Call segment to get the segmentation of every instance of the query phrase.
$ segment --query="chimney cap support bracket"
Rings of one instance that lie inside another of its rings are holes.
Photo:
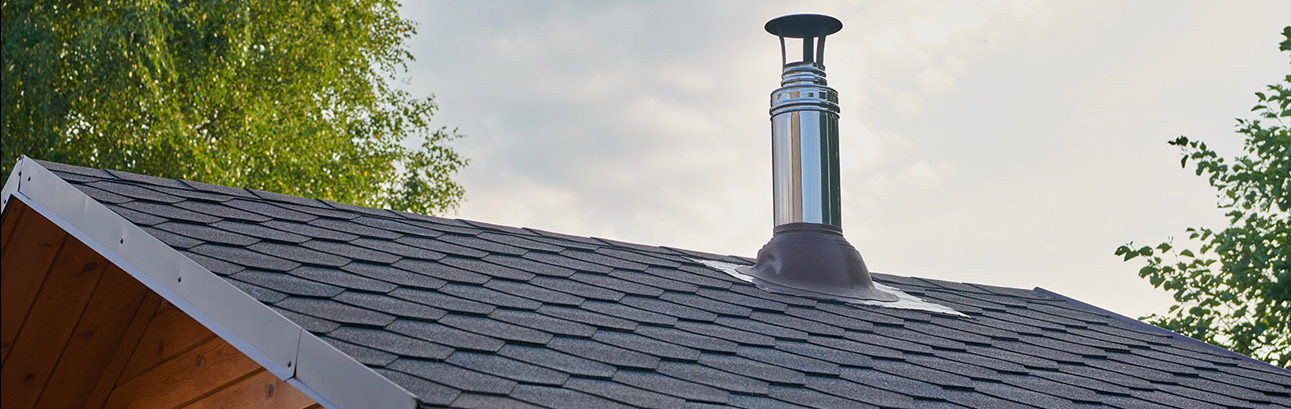
[[[788,64],[784,38],[798,38],[803,40],[802,62],[823,67],[825,36],[841,31],[842,23],[838,19],[829,16],[814,14],[796,14],[783,16],[772,20],[766,23],[765,30],[770,33],[779,37],[781,45],[782,66]]]

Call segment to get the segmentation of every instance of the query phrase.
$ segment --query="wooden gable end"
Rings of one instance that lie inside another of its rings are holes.
[[[0,372],[0,406],[6,409],[35,408],[317,408],[318,404],[265,369],[97,253],[19,200],[13,200],[4,211],[0,234],[0,359],[4,360]]]

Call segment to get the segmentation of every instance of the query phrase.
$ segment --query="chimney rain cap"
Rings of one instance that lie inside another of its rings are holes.
[[[794,38],[806,38],[821,37],[835,33],[841,30],[843,24],[837,18],[816,14],[795,14],[776,18],[766,23],[765,30],[770,33],[781,37]]]

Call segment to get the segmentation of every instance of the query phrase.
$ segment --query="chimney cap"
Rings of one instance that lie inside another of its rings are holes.
[[[765,30],[770,33],[781,37],[796,38],[806,38],[821,37],[835,33],[841,30],[843,24],[837,18],[816,14],[795,14],[776,18],[766,23]]]

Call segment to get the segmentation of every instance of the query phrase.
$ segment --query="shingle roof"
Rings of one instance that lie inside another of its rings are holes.
[[[1256,408],[1291,407],[1291,373],[1040,289],[1026,290],[874,273],[874,281],[961,312],[964,316],[771,294],[700,261],[750,265],[751,259],[360,207],[265,192],[41,162],[43,166],[168,245],[412,393],[426,407],[730,407],[753,408],[843,407],[981,407]]]

